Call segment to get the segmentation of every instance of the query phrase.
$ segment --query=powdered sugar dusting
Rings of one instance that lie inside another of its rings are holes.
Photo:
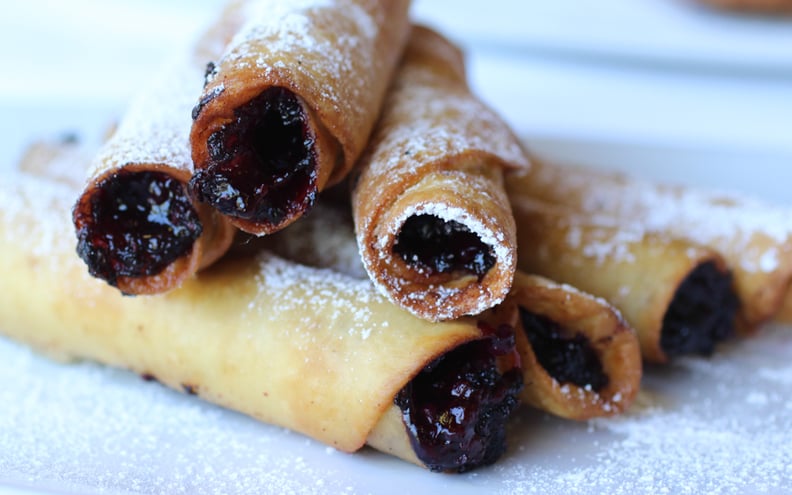
[[[236,493],[363,493],[449,490],[464,495],[479,493],[527,494],[612,493],[619,494],[784,493],[792,481],[792,367],[792,339],[789,327],[773,327],[757,338],[727,346],[710,360],[687,358],[666,369],[649,368],[637,402],[624,417],[575,423],[522,409],[509,428],[509,450],[496,466],[453,477],[438,475],[369,450],[348,456],[294,433],[258,422],[142,380],[132,374],[86,363],[67,365],[56,364],[0,338],[0,429],[0,478],[21,484],[108,493]]]
[[[785,493],[792,479],[792,401],[788,384],[792,382],[791,370],[785,362],[789,359],[792,341],[788,327],[774,327],[757,339],[733,344],[711,359],[685,358],[665,369],[649,368],[645,373],[643,387],[633,407],[624,416],[594,420],[576,426],[539,414],[520,417],[513,430],[524,443],[512,457],[495,469],[501,477],[499,493],[517,494],[542,493],[687,494],[710,493]],[[759,376],[744,371],[757,366],[764,370]],[[779,376],[788,386],[779,387]]]
[[[384,298],[376,292],[371,282],[367,279],[356,279],[326,268],[314,268],[288,261],[265,251],[259,255],[258,294],[256,298],[278,299],[279,303],[276,310],[280,313],[304,314],[306,319],[304,327],[311,328],[314,314],[322,314],[333,326],[336,319],[342,318],[349,323],[348,334],[366,340],[373,331],[387,331],[387,322],[373,319],[371,305],[385,302]],[[248,306],[251,311],[261,312],[261,306],[252,301]]]
[[[202,68],[179,62],[170,65],[171,69],[152,82],[151,87],[134,100],[114,136],[108,141],[95,160],[89,173],[93,177],[110,168],[122,166],[126,164],[165,164],[178,169],[192,171],[188,137],[191,124],[190,112],[194,103],[195,95],[200,93],[202,81]]]
[[[294,0],[286,2],[258,1],[253,3],[248,21],[232,41],[221,63],[230,63],[238,69],[255,69],[267,73],[274,68],[299,71],[303,65],[309,66],[314,76],[329,83],[322,85],[322,98],[336,106],[345,101],[344,87],[338,84],[344,78],[353,74],[355,69],[354,57],[368,55],[358,51],[366,47],[370,48],[378,31],[377,23],[359,3],[341,0]],[[320,22],[322,10],[342,9],[351,26],[335,33],[327,32]],[[356,92],[361,90],[354,84],[350,84]],[[365,78],[361,73],[357,76]]]
[[[322,268],[327,268],[353,278],[366,279],[367,275],[362,263],[359,250],[355,241],[354,228],[348,206],[343,207],[320,200],[310,213],[287,228],[268,237],[267,248],[274,253],[301,264]]]
[[[647,232],[642,229],[623,225],[609,217],[597,216],[592,217],[553,212],[549,207],[532,200],[521,199],[514,204],[514,209],[528,215],[528,222],[534,222],[536,218],[536,224],[521,226],[527,231],[529,226],[533,228],[532,240],[537,256],[540,260],[549,260],[559,256],[559,245],[563,253],[574,253],[574,256],[566,255],[565,262],[572,265],[578,265],[582,262],[581,257],[598,265],[609,263],[624,263],[631,264],[637,261],[634,251],[635,247],[646,240]],[[542,230],[546,224],[553,226],[548,227],[550,231],[559,231],[559,236],[543,236]],[[700,256],[700,250],[690,249],[687,255],[693,257]]]
[[[644,238],[644,233],[637,231],[624,229],[611,232],[607,238],[592,239],[580,246],[583,256],[595,259],[597,263],[601,264],[607,259],[628,263],[635,263],[635,258],[630,249],[630,245],[639,242]],[[577,231],[576,237],[581,234],[574,227],[570,232],[570,234]],[[571,242],[570,247],[575,247]]]
[[[0,390],[0,402],[5,405],[0,412],[0,479],[20,484],[97,493],[207,493],[228,494],[257,493],[312,493],[323,490],[344,494],[352,481],[342,470],[322,464],[321,445],[297,435],[168,390],[155,383],[148,383],[133,374],[86,363],[66,365],[50,362],[19,346],[0,339],[0,380],[6,384]]]
[[[770,248],[761,255],[759,259],[759,270],[766,273],[771,272],[778,268],[780,264],[778,250],[774,248]]]
[[[504,121],[471,93],[464,80],[464,67],[455,67],[462,79],[449,79],[437,68],[452,62],[431,51],[444,49],[453,51],[454,47],[439,37],[434,45],[423,46],[415,33],[386,101],[382,117],[361,162],[361,178],[354,194],[368,194],[367,186],[385,192],[396,190],[402,192],[416,183],[426,171],[431,169],[469,171],[471,177],[490,167],[506,166],[526,170],[530,165],[520,144]],[[358,221],[358,233],[369,230],[370,217],[363,215]],[[466,161],[458,159],[466,155],[475,157]],[[428,63],[420,57],[426,57],[436,63]],[[417,61],[413,62],[409,54],[414,54]]]
[[[439,91],[435,88],[413,84],[402,87],[399,94],[391,96],[389,105],[400,105],[391,110],[394,119],[401,119],[404,114],[410,114],[404,125],[392,125],[381,130],[374,139],[377,145],[370,148],[375,153],[364,162],[372,169],[370,173],[382,178],[385,183],[400,181],[405,177],[415,176],[428,164],[454,157],[473,150],[499,159],[504,164],[518,168],[528,168],[528,163],[522,150],[505,123],[491,110],[468,93],[457,90]],[[407,78],[409,74],[401,76]]]
[[[508,266],[514,263],[513,257],[514,253],[507,243],[503,231],[496,231],[487,225],[498,225],[495,220],[490,218],[487,223],[476,216],[485,214],[485,212],[472,212],[462,208],[450,206],[446,204],[429,201],[413,205],[402,212],[400,216],[393,224],[394,231],[390,235],[396,235],[408,218],[419,215],[431,215],[439,218],[447,222],[455,221],[465,226],[474,234],[478,236],[481,242],[491,248],[497,263]],[[386,251],[385,246],[381,244],[380,249]],[[380,239],[381,243],[386,239]]]
[[[774,382],[784,390],[789,390],[792,386],[792,366],[788,366],[783,368],[773,368],[763,367],[758,369],[758,374],[761,378],[770,382]],[[792,404],[790,404],[788,408],[792,408]]]
[[[77,241],[68,213],[75,197],[74,188],[61,183],[38,180],[26,174],[11,171],[4,174],[4,181],[8,181],[0,190],[0,223],[4,225],[5,237],[11,242],[28,246],[31,254],[44,260],[50,260],[54,265],[59,261],[50,255],[66,243],[76,246]]]

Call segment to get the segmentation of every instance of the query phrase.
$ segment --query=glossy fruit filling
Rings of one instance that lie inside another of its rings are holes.
[[[464,273],[475,275],[480,279],[495,265],[495,257],[491,248],[464,225],[455,221],[447,221],[433,215],[423,214],[409,217],[404,223],[392,250],[417,272],[430,276],[435,274]]]
[[[716,344],[734,335],[735,315],[740,304],[734,292],[730,273],[719,270],[714,262],[708,262],[700,265],[690,273],[678,288],[664,317],[661,336],[661,348],[668,357],[688,354],[709,355],[714,352]]]
[[[579,333],[569,336],[568,332],[564,332],[560,325],[548,318],[529,311],[521,307],[520,314],[524,330],[539,364],[558,382],[562,384],[568,383],[579,387],[598,392],[608,385],[609,379],[603,368],[602,363],[596,351],[587,337]]]
[[[158,274],[170,264],[191,251],[195,241],[202,234],[202,227],[197,213],[193,207],[184,184],[162,172],[133,172],[122,169],[98,183],[90,196],[75,208],[74,218],[78,239],[77,253],[87,265],[91,275],[102,279],[115,286],[119,277],[129,277],[136,278]]]
[[[518,366],[501,373],[498,364],[499,357],[515,353],[514,330],[508,325],[502,325],[484,339],[465,344],[435,360],[417,375],[395,398],[395,403],[400,407],[416,456],[433,471],[462,472],[493,463],[505,452],[505,423],[518,404],[517,396],[522,387],[522,374]]]
[[[314,151],[314,139],[307,126],[303,108],[295,95],[284,88],[269,88],[244,106],[235,110],[235,118],[210,135],[206,144],[209,151],[208,162],[195,173],[189,187],[200,201],[208,203],[225,215],[269,226],[277,226],[287,219],[304,212],[312,206],[316,195],[316,161]]]

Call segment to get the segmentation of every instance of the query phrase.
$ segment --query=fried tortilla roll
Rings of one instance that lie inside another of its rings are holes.
[[[515,225],[503,185],[503,167],[528,167],[527,158],[505,123],[471,94],[465,79],[463,58],[458,49],[439,35],[425,28],[415,27],[401,65],[386,101],[381,119],[361,164],[352,195],[356,235],[366,270],[379,289],[396,303],[425,319],[442,320],[480,313],[501,301],[508,292],[515,268]]]
[[[621,311],[627,321],[637,332],[643,357],[648,362],[663,363],[676,356],[687,354],[710,355],[718,343],[734,335],[735,317],[739,304],[734,292],[731,275],[721,257],[713,250],[662,235],[625,228],[606,219],[576,215],[526,197],[513,196],[513,206],[518,228],[518,263],[521,270],[542,275],[563,283],[567,283],[608,301]]]
[[[285,227],[310,209],[318,192],[342,179],[361,154],[379,113],[386,90],[409,32],[408,0],[254,0],[256,9],[217,63],[193,113],[194,120],[190,137],[196,172],[190,184],[195,197],[227,216],[240,229],[257,235],[268,234]]]
[[[526,404],[568,419],[581,420],[614,415],[625,411],[632,403],[639,389],[642,373],[641,353],[639,343],[634,332],[622,318],[619,312],[603,300],[582,292],[568,285],[558,284],[542,277],[525,274],[517,271],[513,286],[505,301],[485,314],[499,321],[511,321],[517,333],[517,344],[521,355],[525,387],[519,398]]]
[[[563,167],[535,162],[532,170],[525,174],[516,174],[507,181],[511,198],[536,198],[587,215],[611,216],[619,224],[634,230],[645,232],[653,231],[713,249],[722,255],[733,275],[735,289],[739,299],[738,330],[743,333],[751,332],[778,312],[792,280],[792,216],[787,209],[775,207],[747,198],[717,194],[685,187],[656,184],[617,174],[579,167]]]
[[[212,263],[225,253],[232,241],[234,229],[212,209],[191,200],[187,186],[193,171],[189,145],[190,113],[196,95],[200,93],[206,63],[217,55],[241,23],[245,8],[244,2],[231,2],[217,24],[208,30],[192,48],[190,53],[161,73],[131,104],[115,132],[98,154],[92,164],[88,182],[74,207],[73,220],[78,239],[78,253],[87,265],[90,273],[128,294],[147,294],[163,292],[179,285],[200,269]]]
[[[168,293],[131,299],[88,275],[71,247],[55,241],[67,233],[73,190],[61,184],[12,175],[0,185],[0,271],[0,332],[63,359],[88,359],[131,370],[166,385],[271,423],[296,430],[344,451],[358,450],[370,436],[372,445],[435,470],[462,471],[493,462],[504,452],[505,422],[516,405],[522,381],[511,327],[498,324],[495,328],[471,318],[436,325],[414,317],[377,294],[370,281],[352,279],[332,270],[309,268],[264,252],[250,258],[226,258]],[[455,392],[461,389],[468,391],[463,397]]]

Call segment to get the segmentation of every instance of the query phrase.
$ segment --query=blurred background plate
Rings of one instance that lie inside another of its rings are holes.
[[[662,65],[670,68],[763,74],[772,77],[788,77],[792,75],[792,31],[789,18],[776,18],[722,12],[700,6],[696,0],[601,0],[597,1],[565,0],[491,0],[485,3],[466,0],[418,0],[414,12],[446,30],[460,34],[468,42],[516,53],[532,52],[572,58],[591,58],[628,63]]]

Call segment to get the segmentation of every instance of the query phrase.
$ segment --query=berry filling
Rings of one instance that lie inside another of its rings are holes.
[[[495,329],[488,329],[481,324],[483,329],[490,334],[487,338],[465,344],[430,363],[407,385],[396,395],[395,402],[400,408],[414,451],[420,460],[433,471],[462,472],[493,463],[505,452],[505,423],[518,404],[517,396],[522,387],[522,372],[516,367],[501,374],[497,358],[515,353],[514,330],[507,324]]]
[[[78,238],[77,253],[88,266],[90,274],[116,286],[118,277],[135,278],[156,275],[174,261],[190,252],[196,239],[201,235],[202,227],[184,184],[162,172],[131,172],[123,169],[98,183],[93,194],[74,209],[74,220]]]
[[[579,333],[571,337],[566,337],[560,325],[546,317],[533,313],[521,307],[520,315],[524,330],[540,365],[559,383],[570,383],[578,387],[584,388],[598,392],[608,385],[609,379],[604,372],[601,360],[587,337]]]
[[[405,221],[394,244],[393,251],[400,256],[405,262],[419,273],[429,276],[439,274],[464,272],[476,275],[481,279],[495,264],[495,257],[491,248],[464,225],[455,221],[446,221],[434,215],[422,214],[412,216]]]
[[[316,163],[314,151],[314,139],[306,124],[306,117],[299,101],[293,93],[283,88],[269,88],[244,106],[235,110],[235,119],[210,135],[206,143],[209,151],[208,161],[202,169],[195,172],[189,187],[200,201],[208,203],[225,215],[274,227],[291,217],[304,212],[312,206],[316,195]]]
[[[738,309],[739,302],[733,290],[731,273],[720,271],[714,262],[708,262],[700,265],[684,280],[678,289],[664,317],[661,338],[661,349],[669,357],[687,354],[712,355],[717,343],[727,339],[734,334],[735,315]]]

